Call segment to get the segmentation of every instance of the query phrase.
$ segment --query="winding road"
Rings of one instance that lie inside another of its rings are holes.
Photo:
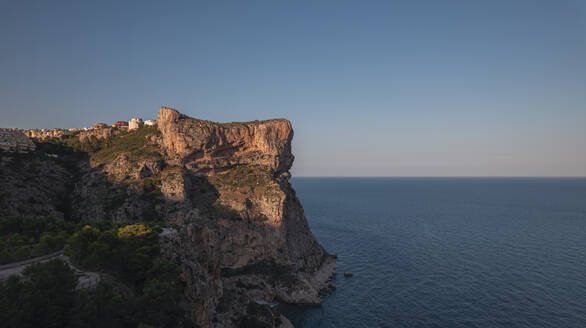
[[[5,281],[10,275],[20,275],[25,268],[33,264],[46,262],[58,258],[66,262],[71,268],[78,279],[76,289],[80,289],[91,288],[97,285],[101,279],[100,273],[96,272],[84,271],[74,266],[68,257],[63,254],[63,250],[60,251],[29,259],[21,261],[0,265],[0,281]]]

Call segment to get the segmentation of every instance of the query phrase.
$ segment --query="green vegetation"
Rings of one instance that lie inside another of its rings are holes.
[[[241,214],[236,210],[227,206],[226,206],[219,204],[213,204],[211,208],[211,213],[214,217],[219,218],[238,220],[242,220]]]
[[[118,228],[117,237],[123,239],[142,237],[148,237],[153,234],[153,230],[143,224],[134,224]]]
[[[65,327],[71,314],[70,310],[75,298],[75,290],[76,280],[72,271],[66,263],[60,260],[53,260],[45,263],[36,264],[26,268],[21,279],[16,276],[11,276],[5,283],[0,282],[0,321],[4,327]]]
[[[264,167],[258,166],[259,167],[242,166],[238,166],[216,176],[210,177],[210,182],[215,185],[236,187],[243,186],[268,186],[273,180],[270,170]]]
[[[175,264],[165,261],[153,265],[147,272],[147,279],[142,290],[132,296],[124,292],[113,282],[101,281],[94,290],[75,290],[76,279],[70,266],[61,260],[54,260],[44,263],[36,264],[27,268],[23,274],[23,279],[13,275],[5,283],[0,282],[0,320],[5,327],[135,327],[143,326],[162,327],[179,327],[184,314],[178,304],[181,298],[182,287],[178,277],[179,271]],[[190,326],[184,322],[182,326]]]
[[[9,263],[43,255],[51,253],[63,249],[66,241],[70,234],[74,229],[75,225],[66,223],[52,218],[36,219],[12,217],[9,217],[0,219],[0,264]]]
[[[281,190],[278,182],[274,177],[272,172],[269,168],[262,166],[238,166],[233,168],[215,176],[209,177],[209,182],[219,190],[235,192],[253,197],[257,196],[272,197],[278,194]]]
[[[209,183],[224,193],[236,193],[235,198],[245,197],[246,213],[242,214],[230,208],[216,204],[214,204],[214,211],[217,217],[240,219],[246,217],[253,222],[262,223],[268,221],[268,217],[254,208],[253,202],[250,199],[257,199],[260,197],[269,197],[274,195],[280,191],[280,187],[272,175],[271,169],[261,166],[237,166],[217,175],[209,177]]]
[[[133,295],[127,295],[113,283],[107,282],[100,282],[95,290],[79,291],[73,310],[75,314],[71,319],[71,326],[78,327],[137,327],[141,326],[164,327],[177,327],[185,315],[179,305],[182,295],[182,287],[179,277],[179,269],[175,264],[167,261],[160,261],[147,271],[147,278],[142,289]]]
[[[93,225],[66,226],[72,229],[65,252],[77,266],[101,272],[102,279],[95,289],[76,290],[76,279],[69,265],[58,259],[28,267],[21,278],[13,276],[4,282],[0,282],[0,322],[7,327],[167,327],[190,326],[189,322],[183,322],[185,315],[180,305],[182,299],[183,286],[179,277],[180,269],[175,263],[159,258],[159,245],[158,236],[162,229],[158,225],[138,223],[129,225],[106,223],[100,223]],[[2,221],[2,231],[16,231],[23,236],[46,233],[43,229],[69,232],[55,228],[56,222],[34,224],[28,221],[13,219]]]
[[[80,132],[58,139],[53,139],[37,144],[44,154],[58,154],[58,160],[63,162],[71,158],[76,159],[76,166],[71,170],[77,174],[82,174],[77,167],[81,158],[85,160],[89,159],[93,168],[102,166],[102,169],[98,168],[100,175],[92,180],[92,188],[98,196],[102,199],[105,212],[112,215],[122,206],[137,200],[145,202],[142,218],[150,221],[158,219],[155,207],[165,201],[161,189],[163,176],[154,169],[149,173],[149,169],[145,169],[145,174],[141,176],[142,161],[146,161],[160,168],[158,161],[162,160],[159,146],[156,141],[161,134],[156,126],[143,126],[133,131],[114,131],[114,134],[104,138],[98,138],[92,135],[80,141],[80,134],[88,134],[84,132]],[[128,161],[111,170],[103,169],[103,166],[113,162],[120,155],[127,156]],[[145,192],[134,192],[140,190]]]
[[[145,281],[147,272],[152,265],[153,260],[159,253],[158,234],[162,229],[158,226],[148,226],[141,224],[123,226],[110,223],[102,223],[94,226],[87,225],[82,227],[72,235],[65,250],[65,254],[85,268],[110,272],[126,283],[136,289],[140,289]]]
[[[98,151],[92,155],[92,159],[96,160],[97,162],[104,163],[111,161],[122,152],[127,153],[130,158],[135,160],[146,159],[160,159],[161,157],[156,144],[149,143],[148,139],[152,136],[159,136],[160,133],[156,126],[142,126],[138,129],[133,131],[112,136],[108,138],[104,139],[105,145]]]
[[[161,156],[158,150],[158,144],[150,142],[150,137],[160,136],[160,132],[156,126],[142,126],[138,129],[133,131],[120,133],[104,138],[99,139],[92,135],[80,142],[78,134],[71,135],[61,140],[55,139],[50,142],[72,148],[75,151],[88,153],[92,160],[102,164],[114,160],[116,156],[122,153],[126,153],[132,160],[151,159],[160,159]]]

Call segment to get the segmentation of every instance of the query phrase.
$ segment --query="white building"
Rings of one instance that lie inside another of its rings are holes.
[[[134,117],[129,121],[128,128],[129,131],[137,129],[142,125],[143,125],[143,120],[140,118]]]
[[[154,120],[146,120],[144,123],[144,125],[151,126],[152,126],[156,123],[155,122]]]

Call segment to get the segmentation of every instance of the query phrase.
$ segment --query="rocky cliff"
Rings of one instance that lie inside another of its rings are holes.
[[[320,295],[326,294],[333,286],[328,280],[335,270],[334,260],[319,244],[310,231],[301,206],[288,180],[294,157],[291,153],[292,127],[286,119],[223,124],[190,118],[171,108],[161,108],[155,126],[126,131],[110,128],[97,131],[84,131],[37,140],[37,150],[32,154],[1,154],[0,177],[4,183],[0,197],[0,215],[50,215],[66,219],[90,221],[111,220],[126,222],[145,220],[163,220],[167,227],[161,237],[163,255],[176,261],[183,269],[186,303],[193,320],[200,326],[229,327],[245,324],[270,327],[287,326],[288,321],[267,304],[278,302],[312,304],[320,304]],[[24,179],[15,178],[28,170],[14,161],[22,161],[41,168],[39,176]],[[34,212],[27,209],[26,202],[31,201],[18,196],[29,189],[39,194]],[[52,192],[64,196],[51,199]]]

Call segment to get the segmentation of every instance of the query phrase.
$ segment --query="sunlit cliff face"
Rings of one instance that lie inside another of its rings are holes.
[[[291,152],[291,142],[293,135],[291,124],[287,119],[280,119],[239,123],[228,123],[222,124],[201,120],[189,118],[172,109],[164,107],[160,109],[157,121],[157,125],[163,136],[163,148],[169,158],[180,158],[183,165],[198,174],[211,175],[239,165],[255,165],[264,166],[272,170],[277,175],[288,171],[291,167],[294,158]]]

